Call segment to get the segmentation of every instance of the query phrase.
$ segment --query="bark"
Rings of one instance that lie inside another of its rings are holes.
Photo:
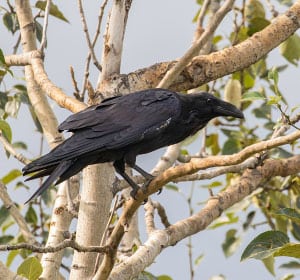
[[[85,168],[83,172],[83,183],[79,211],[76,233],[76,241],[80,244],[87,246],[99,245],[106,225],[109,217],[109,209],[112,199],[112,193],[109,185],[104,185],[103,182],[108,182],[112,183],[114,179],[114,175],[111,171],[109,165],[92,165]],[[74,254],[71,270],[70,279],[91,279],[93,274],[97,255],[95,252],[89,253],[82,253],[75,251]]]

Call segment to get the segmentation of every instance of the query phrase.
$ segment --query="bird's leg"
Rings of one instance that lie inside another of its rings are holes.
[[[134,199],[136,199],[136,195],[139,189],[139,186],[126,174],[125,169],[125,164],[123,160],[118,160],[120,161],[115,161],[113,164],[116,171],[116,172],[120,174],[128,184],[132,187],[132,192],[131,190],[130,194]]]
[[[150,182],[156,177],[148,173],[140,167],[137,165],[135,164],[131,167],[134,169],[142,175],[146,180],[142,187],[142,191],[145,193],[147,189],[147,188],[150,183]]]

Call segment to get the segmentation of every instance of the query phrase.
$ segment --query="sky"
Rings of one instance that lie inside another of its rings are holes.
[[[141,0],[133,2],[130,12],[125,37],[121,72],[126,73],[163,61],[173,60],[182,56],[191,44],[195,27],[192,21],[199,7],[195,1],[189,0]],[[73,91],[69,70],[69,65],[74,67],[76,77],[81,84],[86,56],[88,51],[79,16],[76,1],[54,1],[71,23],[68,24],[52,17],[49,18],[48,41],[45,62],[45,68],[51,80],[71,96]],[[250,233],[244,234],[240,249],[232,257],[225,259],[221,247],[226,232],[230,227],[223,227],[216,230],[206,230],[193,236],[193,253],[195,258],[203,254],[204,258],[197,270],[195,279],[209,279],[214,275],[223,274],[228,279],[239,279],[243,276],[243,280],[262,279],[275,279],[266,270],[259,261],[251,260],[240,262],[241,253],[248,243],[259,233],[265,231],[267,227],[262,227],[255,231],[250,229]],[[187,240],[183,240],[175,246],[165,249],[152,266],[146,269],[156,275],[166,274],[171,276],[173,280],[186,279],[189,274],[187,247]],[[23,105],[18,120],[12,120],[14,142],[23,139],[29,146],[26,156],[32,158],[38,156],[40,139],[34,131],[27,109]],[[175,222],[188,216],[188,207],[182,195],[165,189],[160,196],[153,195],[153,199],[157,200],[165,206],[170,221]],[[84,1],[84,7],[88,21],[89,29],[92,34],[95,29],[100,1]],[[283,75],[280,79],[289,81],[284,85],[291,94],[288,98],[293,101],[294,92],[299,85],[299,79],[292,78],[298,70],[293,66],[291,71]],[[20,168],[23,166],[12,158],[7,160],[2,149],[0,147],[0,173],[1,177],[12,168]],[[151,170],[162,153],[161,150],[138,158],[138,163],[147,170]],[[6,54],[10,54],[12,43],[10,34],[0,24],[0,32],[1,36],[0,47]],[[195,210],[200,209],[199,202],[207,200],[208,194],[207,189],[196,192],[197,196],[193,198]],[[225,36],[229,34],[233,15],[229,14],[225,20],[226,25],[221,25],[217,32]],[[61,122],[71,113],[58,107],[54,102],[50,101]],[[12,185],[9,191],[16,202],[21,203],[24,199],[24,194],[14,190]],[[270,63],[276,65],[287,63],[281,59],[275,49],[271,57]],[[93,85],[97,84],[98,73],[95,67],[91,65],[90,79]],[[240,229],[245,218],[245,212],[239,212],[240,222],[233,227]],[[185,194],[189,192],[191,184],[189,183],[182,186],[181,192]],[[97,46],[96,52],[100,60],[102,41]],[[141,206],[140,212],[140,220],[142,221],[144,212]],[[195,182],[196,188],[203,184],[208,182]],[[197,149],[199,144],[195,143],[190,149]],[[105,19],[102,26],[102,37],[105,26]],[[282,275],[284,271],[278,270],[278,275]],[[46,143],[43,151],[49,150]],[[22,84],[22,73],[18,73]],[[142,229],[142,235],[145,240],[145,233]],[[7,86],[13,81],[8,79]],[[261,221],[261,217],[257,217],[257,222]],[[34,182],[29,186],[36,187]],[[30,193],[25,193],[27,198]]]

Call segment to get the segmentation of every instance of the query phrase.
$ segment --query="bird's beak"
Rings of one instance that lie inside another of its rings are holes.
[[[223,101],[222,104],[218,105],[215,109],[217,114],[221,116],[229,116],[237,118],[239,118],[243,119],[244,117],[244,116],[243,112],[233,105],[227,102]]]

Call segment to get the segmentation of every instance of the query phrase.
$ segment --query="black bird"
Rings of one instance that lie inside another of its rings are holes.
[[[31,196],[27,202],[39,195],[53,183],[57,184],[71,177],[88,165],[97,163],[112,162],[115,169],[129,184],[133,189],[131,194],[134,198],[139,187],[125,172],[125,163],[140,173],[149,183],[154,177],[136,165],[136,155],[148,153],[162,147],[177,143],[194,134],[201,129],[212,119],[219,116],[229,116],[243,119],[243,113],[231,104],[223,101],[206,92],[190,94],[182,94],[163,89],[149,89],[122,96],[110,98],[97,105],[92,106],[67,118],[58,128],[60,132],[66,130],[74,133],[73,135],[44,156],[31,162],[23,168],[23,175],[34,173],[28,180],[50,175],[37,191]]]

